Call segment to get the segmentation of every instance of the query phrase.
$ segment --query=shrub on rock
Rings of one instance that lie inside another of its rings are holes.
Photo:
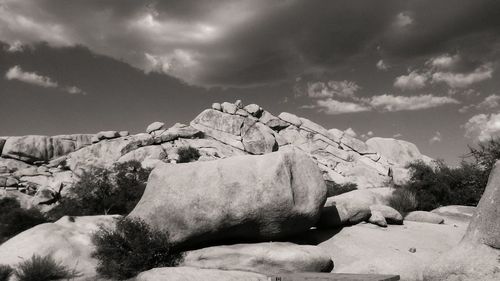
[[[0,265],[0,281],[8,281],[13,274],[14,273],[14,269],[8,265]]]
[[[185,147],[181,147],[177,149],[177,154],[179,155],[178,162],[179,163],[186,163],[196,161],[199,159],[200,155],[199,151],[196,148],[189,146]]]
[[[389,205],[403,215],[409,212],[416,210],[418,204],[417,197],[414,191],[406,188],[399,188],[394,191],[392,196],[389,200]]]
[[[9,197],[5,197],[0,200],[0,244],[19,233],[36,225],[47,222],[47,220],[41,212],[37,209],[33,208],[29,209],[25,209],[21,208],[20,204],[15,198]]]
[[[74,278],[80,275],[74,270],[72,270],[63,265],[59,262],[55,261],[51,256],[42,256],[34,255],[29,259],[24,261],[18,264],[15,272],[15,276],[18,281],[38,281],[42,280],[46,281],[66,279]]]
[[[111,229],[102,227],[94,234],[92,239],[96,249],[92,256],[98,260],[97,272],[101,275],[108,278],[114,278],[120,280],[133,277],[143,271],[158,267],[168,267],[177,265],[180,261],[183,255],[174,252],[166,234],[150,227],[150,226],[140,219],[135,219],[125,218],[118,221],[115,229]]]

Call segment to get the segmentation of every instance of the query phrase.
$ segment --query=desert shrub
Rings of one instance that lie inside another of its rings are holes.
[[[415,192],[409,189],[405,188],[397,188],[393,193],[391,198],[389,200],[389,206],[390,206],[398,211],[403,215],[409,212],[413,211],[417,209],[418,205],[417,197]]]
[[[44,223],[48,221],[42,213],[37,209],[33,208],[29,209],[25,209],[21,208],[20,203],[14,198],[9,197],[5,197],[0,199],[0,243],[2,243],[21,232],[39,224]]]
[[[469,146],[469,153],[465,155],[465,158],[472,158],[475,163],[484,169],[487,174],[489,174],[492,168],[496,161],[500,159],[500,137],[495,137],[497,138],[492,138],[487,141],[480,142],[477,147]]]
[[[48,212],[48,215],[55,220],[65,215],[75,216],[109,214],[117,214],[126,215],[133,209],[140,199],[145,189],[148,177],[152,170],[143,168],[138,160],[115,164],[112,169],[108,169],[97,167],[93,167],[83,173],[80,177],[79,181],[73,185],[70,195],[60,200],[59,204]]]
[[[12,275],[14,271],[13,268],[8,265],[0,265],[0,281],[8,281]]]
[[[325,181],[327,186],[327,197],[330,197],[338,195],[355,190],[357,190],[357,184],[353,183],[347,183],[339,184],[335,182],[331,181]]]
[[[98,262],[97,272],[104,277],[118,279],[120,280],[130,278],[143,271],[158,267],[176,266],[180,261],[183,255],[174,252],[166,234],[152,228],[143,221],[139,219],[123,218],[118,221],[115,229],[109,229],[102,227],[93,235],[92,239],[96,248],[92,255]]]
[[[80,275],[74,270],[70,270],[59,262],[57,262],[50,256],[42,256],[34,255],[29,259],[24,261],[18,264],[15,275],[19,281],[44,281],[66,279],[77,277]]]
[[[195,161],[199,159],[200,155],[199,150],[190,146],[186,146],[188,147],[180,147],[177,149],[177,153],[179,156],[178,163],[186,163]]]

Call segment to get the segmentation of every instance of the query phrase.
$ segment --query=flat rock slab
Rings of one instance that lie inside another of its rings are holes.
[[[294,273],[292,274],[282,274],[273,276],[268,280],[275,281],[304,281],[308,280],[321,281],[382,281],[395,281],[400,280],[400,275],[389,275],[367,274],[358,274],[336,273]]]

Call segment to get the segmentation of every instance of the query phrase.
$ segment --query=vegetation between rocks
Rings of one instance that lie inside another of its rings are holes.
[[[182,260],[182,254],[177,253],[173,250],[167,234],[150,227],[147,223],[139,219],[133,218],[123,218],[118,221],[115,229],[110,229],[102,227],[93,235],[92,239],[96,249],[92,256],[98,260],[97,272],[104,277],[117,279],[121,280],[133,277],[139,273],[153,268],[175,266]]]
[[[8,281],[13,274],[14,273],[14,269],[8,265],[0,265],[0,281]]]
[[[74,278],[80,276],[80,274],[74,270],[72,270],[63,265],[59,262],[55,261],[50,255],[44,256],[34,255],[29,259],[24,261],[18,264],[14,273],[15,277],[20,281],[45,281],[67,279]]]
[[[180,147],[177,149],[177,153],[179,156],[178,163],[186,163],[196,161],[199,159],[200,155],[199,150],[193,147],[189,146],[185,147]]]
[[[48,221],[44,216],[39,210],[34,208],[28,209],[23,209],[17,199],[10,197],[5,197],[0,199],[0,244],[23,231],[28,229],[39,224],[44,223]]]
[[[73,185],[70,195],[61,199],[58,205],[49,211],[48,215],[51,219],[56,220],[65,215],[76,216],[111,214],[117,214],[126,215],[133,209],[140,199],[145,189],[147,181],[151,170],[143,168],[140,162],[135,161],[114,164],[112,170],[98,167],[93,167],[86,171],[80,176],[80,180]]]

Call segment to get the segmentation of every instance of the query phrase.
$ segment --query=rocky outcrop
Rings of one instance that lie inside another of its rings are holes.
[[[268,277],[265,275],[251,272],[209,269],[203,269],[188,267],[165,267],[163,268],[155,268],[141,273],[133,280],[140,281],[199,281],[197,280],[212,281],[267,281]]]
[[[71,219],[66,216],[55,222],[38,225],[19,234],[0,245],[0,264],[4,264],[14,266],[20,262],[29,259],[35,254],[42,256],[51,255],[57,261],[71,269],[74,269],[83,275],[73,280],[88,280],[96,275],[97,260],[91,257],[91,253],[94,247],[91,241],[91,234],[97,230],[99,225],[108,226],[114,226],[115,220],[120,216],[102,216],[74,217]]]
[[[305,231],[315,224],[326,198],[326,186],[317,167],[307,155],[295,149],[291,149],[259,156],[242,156],[209,162],[198,162],[182,164],[161,164],[152,171],[143,197],[129,216],[142,218],[152,225],[169,233],[172,243],[188,247],[201,243],[227,239],[273,240],[293,235]]]
[[[291,272],[330,272],[333,268],[333,263],[329,255],[319,248],[315,246],[305,245],[298,245],[286,242],[267,242],[269,243],[245,244],[238,244],[227,246],[215,246],[186,252],[183,261],[181,265],[200,268],[206,268],[228,270],[239,270],[257,272],[267,274],[271,274]]]
[[[458,245],[431,263],[424,274],[424,280],[462,280],[466,281],[479,280],[500,280],[500,261],[498,258],[500,255],[500,205],[497,203],[500,202],[500,161],[497,161],[490,174],[487,186],[484,192],[462,240]]]

